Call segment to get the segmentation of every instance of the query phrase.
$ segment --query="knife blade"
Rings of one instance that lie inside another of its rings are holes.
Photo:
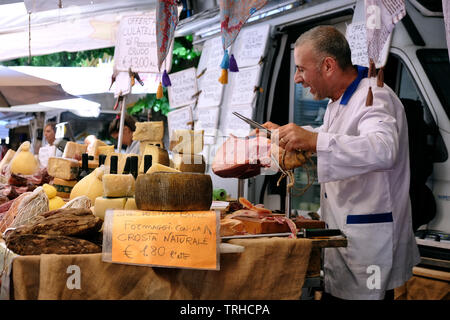
[[[242,115],[237,112],[232,112],[232,114],[236,116],[242,120],[246,122],[252,126],[253,128],[257,128],[267,133],[269,139],[271,136],[271,130],[268,129],[263,126],[257,122],[254,121]]]

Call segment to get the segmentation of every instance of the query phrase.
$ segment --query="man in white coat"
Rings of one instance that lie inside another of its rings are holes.
[[[263,125],[272,131],[272,138],[288,151],[299,149],[316,152],[318,180],[321,185],[320,213],[329,228],[343,230],[349,242],[347,248],[326,248],[324,254],[324,280],[325,292],[322,299],[393,299],[393,289],[402,285],[412,276],[412,267],[420,262],[420,258],[412,227],[409,193],[410,177],[407,122],[403,106],[393,91],[388,86],[378,87],[375,78],[367,78],[367,68],[352,65],[350,49],[345,37],[332,26],[318,26],[301,35],[295,43],[294,56],[296,71],[294,81],[308,88],[316,100],[330,98],[322,126],[316,129],[300,127],[292,123],[282,126],[268,122]],[[366,107],[369,86],[373,93],[373,103]]]

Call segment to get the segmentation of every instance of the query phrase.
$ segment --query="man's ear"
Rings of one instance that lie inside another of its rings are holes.
[[[326,57],[322,65],[324,72],[329,73],[335,72],[337,67],[337,62],[334,58],[330,57]]]

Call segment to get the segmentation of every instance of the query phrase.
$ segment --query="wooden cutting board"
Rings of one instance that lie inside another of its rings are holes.
[[[242,221],[245,226],[247,232],[251,234],[262,234],[277,233],[290,232],[289,226],[285,223],[281,224],[273,220],[268,220],[262,221],[261,219],[246,217],[236,217],[233,218]],[[325,225],[324,221],[304,219],[293,219],[298,229],[304,228],[307,229],[324,229]],[[279,216],[284,216],[283,214]]]

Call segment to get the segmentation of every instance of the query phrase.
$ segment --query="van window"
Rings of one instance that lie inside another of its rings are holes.
[[[443,107],[448,117],[450,118],[450,82],[448,81],[450,72],[450,67],[448,51],[447,49],[421,49],[416,51],[418,57],[435,91],[438,96]]]
[[[409,70],[399,57],[390,53],[385,69],[385,83],[394,90],[402,102],[407,112],[407,116],[411,114],[411,110],[420,107],[420,113],[423,118],[423,129],[426,136],[426,141],[428,153],[431,162],[443,162],[447,160],[448,156],[448,152],[437,125],[433,117],[427,104],[423,98]],[[442,83],[439,88],[448,87],[449,83]],[[448,113],[448,105],[445,105],[446,110]],[[417,129],[413,130],[417,135]],[[416,126],[422,124],[415,123]],[[438,77],[443,79],[443,76]],[[450,71],[448,69],[447,75]],[[448,65],[448,56],[447,63]]]

